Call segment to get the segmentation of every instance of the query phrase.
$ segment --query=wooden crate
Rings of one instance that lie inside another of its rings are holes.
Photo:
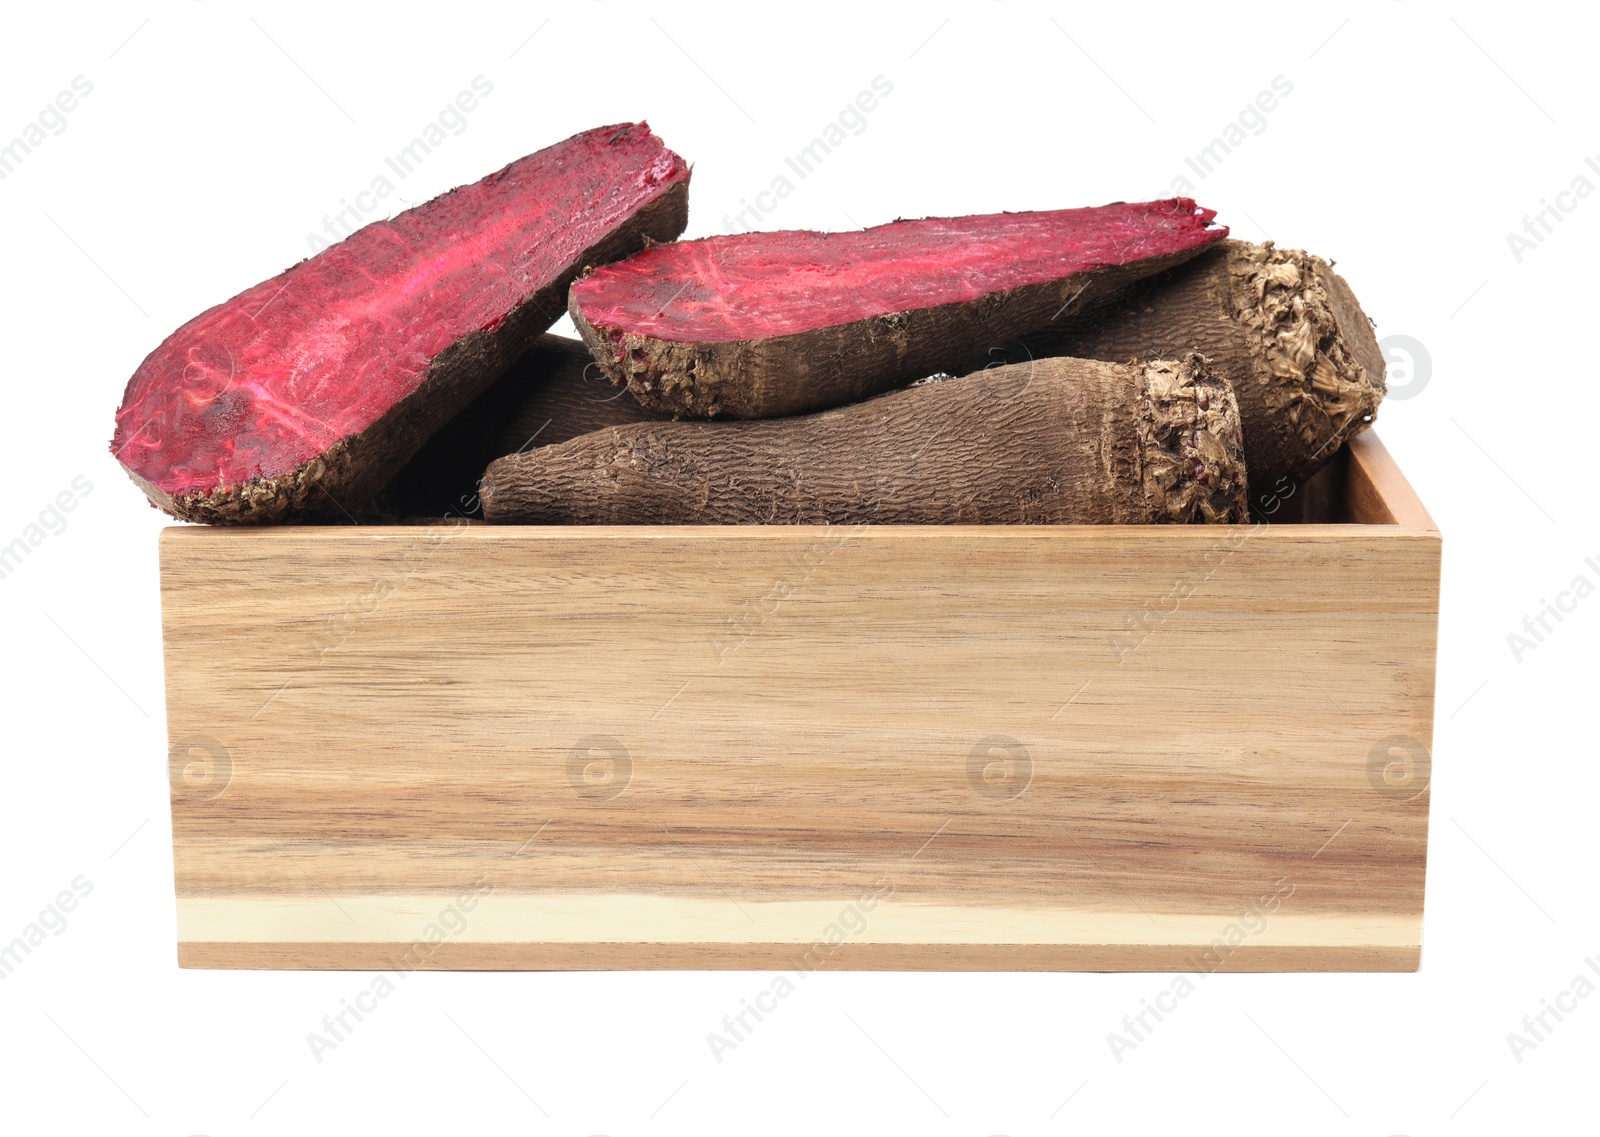
[[[1228,527],[483,527],[168,528],[161,537],[161,563],[180,964],[195,967],[559,969],[618,968],[1248,970],[1411,970],[1420,962],[1441,537],[1377,439],[1360,436],[1317,495],[1337,521]]]

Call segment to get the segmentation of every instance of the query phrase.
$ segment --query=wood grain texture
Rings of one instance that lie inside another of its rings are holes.
[[[1227,526],[530,527],[167,529],[161,547],[180,962],[201,967],[463,968],[1414,969],[1420,952],[1440,543],[1430,524]],[[1373,490],[1362,510],[1415,519],[1421,509],[1369,434],[1353,446],[1348,478]]]
[[[1369,433],[1355,438],[1350,448],[1351,459],[1345,485],[1345,509],[1341,516],[1350,521],[1374,524],[1392,524],[1419,531],[1437,531],[1437,527],[1426,509],[1402,474],[1397,464],[1379,439]]]

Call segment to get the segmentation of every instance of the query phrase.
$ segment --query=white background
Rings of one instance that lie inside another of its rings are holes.
[[[0,588],[4,616],[5,782],[0,797],[0,940],[10,940],[80,874],[94,886],[67,923],[0,984],[0,1127],[7,1131],[184,1134],[475,1131],[553,1133],[883,1130],[958,1134],[1277,1130],[1347,1134],[1498,1133],[1591,1125],[1600,997],[1590,997],[1519,1063],[1505,1037],[1600,955],[1594,879],[1599,598],[1588,599],[1519,663],[1506,636],[1600,557],[1595,498],[1594,270],[1600,195],[1584,198],[1519,262],[1506,237],[1600,158],[1591,15],[1575,7],[1064,5],[989,3],[883,12],[863,4],[633,6],[604,1],[555,7],[274,5],[250,12],[212,3],[6,8],[0,74],[0,141],[19,131],[80,74],[94,90],[0,184],[5,403],[0,545],[82,476],[93,489]],[[168,331],[195,313],[304,257],[311,233],[479,74],[494,91],[390,199],[395,208],[422,200],[589,126],[643,118],[695,165],[689,236],[714,233],[879,74],[894,91],[762,226],[844,228],[918,215],[1059,207],[1165,196],[1193,156],[1280,74],[1294,90],[1193,192],[1239,234],[1334,257],[1385,335],[1412,336],[1428,357],[1397,362],[1378,428],[1446,534],[1426,938],[1421,974],[1213,977],[1119,1064],[1105,1038],[1165,976],[819,974],[719,1065],[705,1035],[769,980],[761,974],[416,974],[338,1049],[314,1060],[305,1035],[368,982],[361,974],[183,972],[176,968],[156,563],[157,515],[107,454],[113,412],[127,376]]]

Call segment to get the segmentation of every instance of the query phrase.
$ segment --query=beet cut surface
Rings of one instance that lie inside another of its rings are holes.
[[[333,512],[376,491],[438,427],[487,386],[560,315],[567,285],[582,268],[637,251],[648,239],[671,240],[686,222],[688,167],[641,123],[605,127],[577,135],[353,236],[189,321],[158,347],[134,373],[119,410],[112,449],[155,504],[183,518],[210,521],[272,520],[297,512]]]
[[[572,287],[569,309],[601,367],[648,406],[694,417],[759,417],[795,413],[869,395],[958,359],[955,352],[997,343],[1102,299],[1120,287],[1187,259],[1228,232],[1209,225],[1215,213],[1181,198],[1083,209],[899,221],[858,232],[785,231],[716,237],[653,247],[630,259],[589,272]]]

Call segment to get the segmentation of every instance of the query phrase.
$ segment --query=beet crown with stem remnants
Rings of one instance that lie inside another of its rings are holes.
[[[569,306],[576,325],[603,368],[647,405],[691,417],[767,417],[811,410],[861,398],[959,362],[965,353],[1034,329],[1195,255],[1228,233],[1189,198],[1091,208],[898,221],[862,231],[832,233],[793,231],[742,234],[653,246],[634,258],[590,272],[573,286]]]
[[[1179,267],[1140,283],[1095,312],[1065,318],[1008,346],[1021,356],[1060,355],[1115,361],[1174,357],[1187,351],[1201,351],[1235,390],[1243,420],[1247,461],[1258,496],[1301,482],[1334,457],[1346,439],[1369,427],[1385,394],[1385,363],[1372,323],[1332,263],[1306,252],[1228,239]]]
[[[215,521],[275,519],[293,511],[326,509],[375,491],[435,429],[480,392],[560,315],[566,287],[582,268],[636,251],[649,239],[671,240],[685,224],[688,167],[641,123],[605,127],[575,136],[393,218],[368,225],[344,241],[200,315],[167,338],[134,372],[119,410],[112,450],[155,503],[184,518]]]

